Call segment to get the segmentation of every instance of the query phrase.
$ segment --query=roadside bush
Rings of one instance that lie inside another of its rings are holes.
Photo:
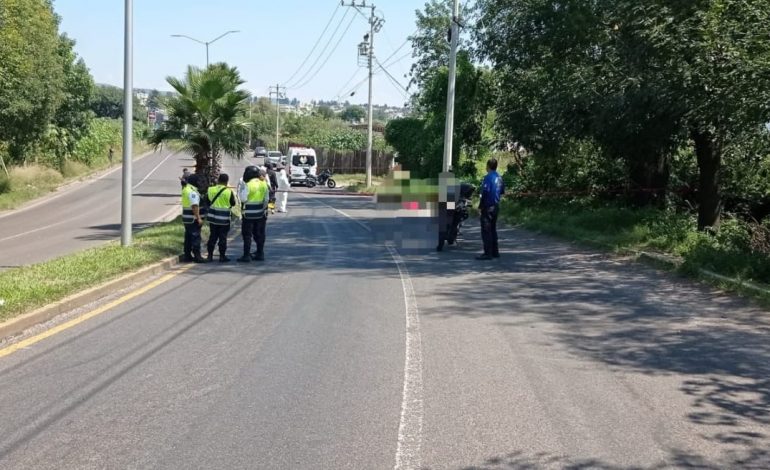
[[[73,156],[76,161],[92,166],[107,162],[109,146],[113,146],[116,152],[120,151],[122,147],[122,120],[103,118],[92,120],[88,134],[77,142]],[[141,132],[141,129],[136,129],[135,132]]]
[[[63,176],[58,172],[50,168],[39,165],[28,165],[26,166],[10,168],[10,174],[11,188],[14,190],[21,190],[25,188],[48,188],[63,183]]]
[[[62,175],[66,178],[78,177],[86,174],[89,172],[89,168],[87,164],[76,161],[68,160],[63,163],[62,169]]]
[[[704,268],[725,275],[767,283],[770,283],[770,254],[764,246],[752,243],[756,238],[757,233],[764,233],[763,237],[767,239],[767,228],[756,224],[750,224],[733,218],[723,221],[719,231],[715,234],[699,232],[691,232],[687,240],[679,250],[685,261],[683,269],[691,273],[697,273],[698,268]]]
[[[11,187],[10,179],[3,173],[4,174],[0,174],[0,194],[2,194],[10,191]]]

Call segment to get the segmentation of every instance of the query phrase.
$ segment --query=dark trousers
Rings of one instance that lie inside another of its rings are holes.
[[[230,229],[230,225],[222,225],[210,224],[210,237],[207,244],[208,255],[212,255],[218,242],[219,254],[221,257],[225,256],[227,248],[227,237]]]
[[[184,225],[185,229],[184,242],[184,255],[189,257],[194,255],[199,256],[201,252],[201,226],[196,222]]]
[[[491,256],[495,256],[499,255],[497,228],[497,222],[499,210],[499,206],[496,205],[488,208],[482,208],[480,217],[482,238],[485,254]]]
[[[250,253],[252,238],[256,243],[257,248],[256,252],[260,254],[263,253],[266,236],[266,224],[267,218],[265,217],[260,219],[252,220],[242,219],[242,234],[244,246],[244,255],[248,255]]]

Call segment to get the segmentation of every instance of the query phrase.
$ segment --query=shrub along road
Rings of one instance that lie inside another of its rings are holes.
[[[522,231],[503,231],[503,258],[484,265],[474,261],[479,231],[468,228],[463,246],[440,253],[404,256],[403,265],[365,229],[376,215],[366,198],[291,195],[288,215],[271,216],[266,263],[198,265],[156,288],[63,332],[0,359],[0,468],[391,468],[398,462],[401,468],[769,468],[770,448],[770,320],[764,311],[710,289],[637,264],[629,264]],[[357,219],[357,223],[323,204],[329,204]],[[234,243],[229,255],[238,256],[239,244]]]

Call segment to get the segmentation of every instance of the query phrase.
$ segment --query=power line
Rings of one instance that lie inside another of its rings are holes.
[[[340,97],[342,93],[346,88],[355,78],[357,76],[361,69],[357,67],[355,71],[352,75],[344,85],[340,88],[336,94],[337,97]]]
[[[321,34],[316,41],[313,47],[304,59],[300,65],[295,71],[284,83],[289,83],[302,69],[309,59],[320,43],[339,10],[341,5],[338,4],[330,18]]]
[[[342,34],[335,45],[326,57],[326,59],[322,62],[317,70],[305,81],[292,87],[292,89],[297,90],[302,88],[311,82],[318,74],[328,62],[331,57],[336,51],[355,20],[355,16],[353,16]]]
[[[408,93],[408,90],[400,84],[397,79],[395,79],[385,67],[375,58],[375,60],[377,63],[380,69],[381,70],[395,83],[402,89],[406,92]]]
[[[303,76],[298,79],[293,81],[294,84],[301,83],[308,75],[318,63],[320,59],[324,54],[333,40],[343,23],[349,12],[349,10],[346,10],[343,16],[338,23],[334,31],[326,43],[326,44],[311,66],[307,70]],[[293,85],[287,81],[286,86],[293,88]]]

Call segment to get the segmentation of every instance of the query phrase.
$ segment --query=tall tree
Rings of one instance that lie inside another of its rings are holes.
[[[202,175],[211,184],[215,183],[221,170],[221,159],[225,153],[241,159],[247,149],[243,136],[250,125],[244,115],[250,95],[240,87],[244,82],[236,68],[223,63],[216,63],[203,70],[190,65],[184,78],[180,79],[172,77],[166,79],[179,95],[168,99],[167,106],[168,118],[163,127],[154,131],[148,142],[157,147],[164,142],[173,141],[180,142],[185,150],[194,156],[196,163],[196,174]]]
[[[12,160],[19,162],[24,160],[24,151],[45,134],[56,111],[64,98],[64,72],[60,54],[60,38],[58,34],[56,20],[50,0],[1,0],[0,5],[0,140],[7,143]]]
[[[414,62],[411,68],[411,76],[410,85],[419,87],[429,79],[434,70],[448,64],[450,51],[449,36],[452,14],[452,2],[444,0],[427,0],[423,10],[415,10],[417,30],[409,39],[412,43]],[[472,28],[473,18],[473,11],[468,2],[463,2],[461,9],[460,18],[463,29],[468,30]],[[466,50],[471,46],[466,36],[461,35],[459,45],[460,50]]]
[[[91,108],[97,117],[102,117],[115,119],[119,119],[123,117],[124,109],[124,96],[122,88],[109,85],[97,85],[95,89],[91,104]],[[133,101],[133,117],[134,121],[145,122],[147,118],[147,108],[141,104],[140,100],[134,94]]]
[[[86,64],[74,51],[75,42],[63,34],[60,39],[59,54],[64,73],[64,92],[63,101],[56,111],[53,121],[49,128],[48,141],[61,165],[66,157],[72,154],[78,141],[88,133],[90,124],[94,114],[90,109],[94,91],[94,83]]]

